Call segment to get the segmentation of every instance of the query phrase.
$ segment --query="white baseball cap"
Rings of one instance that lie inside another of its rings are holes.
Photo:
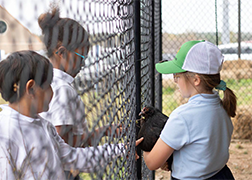
[[[216,74],[220,73],[224,59],[224,57],[218,47],[212,43],[204,40],[200,40],[202,41],[189,41],[185,43],[181,46],[174,59],[170,61],[165,60],[156,64],[156,67],[157,71],[163,74],[168,74],[185,72],[186,71],[193,72],[201,74]]]

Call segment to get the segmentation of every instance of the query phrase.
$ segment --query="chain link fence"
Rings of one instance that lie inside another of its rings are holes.
[[[199,40],[204,39],[218,45],[224,56],[224,60],[223,68],[221,72],[221,78],[226,82],[228,87],[234,91],[237,97],[238,108],[237,111],[237,116],[233,119],[234,129],[233,138],[244,139],[252,139],[252,122],[250,110],[252,105],[252,96],[251,92],[252,88],[251,83],[252,74],[251,63],[252,58],[251,19],[249,18],[252,14],[250,8],[252,4],[249,0],[230,0],[200,1],[201,0],[186,1],[180,0],[176,1],[168,0],[166,1],[162,1],[162,43],[163,57],[165,59],[172,59],[181,45],[185,42],[191,40]],[[173,81],[172,75],[163,75],[163,112],[168,115],[177,107],[187,101],[181,97]]]
[[[135,121],[140,118],[138,114],[143,106],[150,105],[157,107],[168,115],[177,107],[186,101],[182,99],[170,75],[160,75],[155,69],[155,63],[163,59],[172,59],[181,45],[186,41],[204,39],[218,45],[223,52],[226,61],[223,66],[222,79],[226,81],[228,86],[235,92],[238,98],[238,106],[237,117],[233,119],[235,127],[234,138],[252,139],[252,128],[250,108],[252,104],[251,87],[251,62],[252,54],[250,9],[252,4],[249,0],[237,1],[232,0],[210,1],[203,1],[197,0],[189,1],[179,0],[175,1],[169,0],[164,1],[156,0],[111,0],[107,1],[97,0],[88,0],[84,1],[76,0],[69,1],[65,0],[59,2],[62,16],[72,18],[79,22],[90,34],[89,40],[91,45],[85,65],[76,77],[72,85],[77,91],[85,105],[85,118],[88,122],[88,127],[91,132],[97,128],[109,125],[117,125],[123,127],[122,133],[118,135],[113,131],[107,136],[100,135],[95,141],[95,145],[126,143],[130,145],[123,156],[117,157],[108,162],[96,172],[79,174],[84,179],[154,179],[156,173],[148,170],[142,158],[135,162],[135,139],[140,127]],[[11,52],[24,49],[31,49],[45,55],[44,47],[41,41],[41,33],[37,21],[38,16],[48,10],[51,2],[49,0],[41,2],[32,0],[26,3],[22,1],[0,0],[0,39],[1,59]],[[136,149],[139,155],[141,153],[140,149]]]
[[[114,125],[122,127],[122,132],[118,135],[114,129],[106,137],[104,132],[97,137],[93,142],[94,146],[106,144],[117,144],[121,143],[128,144],[126,151],[122,156],[113,158],[103,166],[97,171],[89,173],[79,173],[80,177],[84,179],[154,179],[155,174],[154,171],[149,171],[141,157],[135,162],[135,139],[140,127],[135,121],[140,118],[138,115],[144,105],[152,105],[162,109],[161,96],[162,98],[161,76],[155,69],[154,64],[161,60],[162,52],[161,35],[161,2],[158,0],[111,0],[107,1],[99,0],[88,0],[84,1],[76,0],[69,1],[65,0],[57,2],[60,8],[61,17],[69,17],[79,22],[89,33],[89,38],[90,46],[88,56],[85,61],[85,65],[75,79],[72,85],[78,93],[85,105],[85,118],[88,123],[88,128],[90,132],[94,132],[97,128],[110,126]],[[24,1],[12,1],[0,0],[0,39],[1,59],[4,59],[10,52],[30,49],[46,56],[46,51],[42,42],[43,37],[37,21],[39,15],[48,11],[52,1],[47,0],[42,2],[36,1],[22,2]],[[95,157],[102,161],[104,157]],[[138,154],[141,154],[140,149],[137,149]],[[72,114],[77,113],[73,110]],[[69,102],[76,99],[70,99]]]

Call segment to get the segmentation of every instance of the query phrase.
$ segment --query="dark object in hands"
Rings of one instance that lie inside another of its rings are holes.
[[[138,139],[142,137],[144,137],[144,140],[137,146],[139,147],[144,151],[145,151],[149,152],[154,146],[159,137],[162,130],[169,117],[162,113],[161,111],[154,107],[150,106],[147,106],[143,108],[143,109],[139,114],[140,117],[141,115],[140,123],[140,127],[141,125],[138,135]],[[168,159],[167,161],[168,165],[168,169],[171,170],[171,167],[173,159],[173,155],[171,155]]]

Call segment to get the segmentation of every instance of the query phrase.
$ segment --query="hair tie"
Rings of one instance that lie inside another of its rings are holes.
[[[225,82],[222,80],[221,79],[220,84],[215,87],[216,89],[225,91],[226,89],[226,82]]]
[[[13,86],[13,91],[16,92],[17,92],[18,88],[18,85],[15,83]]]
[[[19,100],[20,95],[19,97],[19,85],[20,87],[19,81],[18,83],[14,83],[13,87],[13,91],[17,93],[17,97]]]

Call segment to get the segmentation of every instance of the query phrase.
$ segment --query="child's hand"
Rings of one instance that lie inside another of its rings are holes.
[[[144,138],[142,136],[140,139],[136,140],[136,146],[137,146],[142,142]],[[135,153],[135,160],[139,159],[139,157],[136,151]]]
[[[119,126],[112,124],[114,125],[107,125],[102,128],[106,128],[106,130],[105,135],[108,136],[112,134],[113,133],[114,133],[114,137],[119,136],[121,134],[122,128],[123,127]]]
[[[105,135],[107,136],[112,134],[113,132],[114,134],[113,138],[114,137],[119,137],[121,135],[122,136],[126,135],[121,133],[123,133],[123,129],[122,125],[116,125],[112,124],[114,125],[108,125],[104,127],[107,128]]]
[[[144,137],[139,138],[141,139],[136,140],[136,146],[137,146],[143,141]]]

